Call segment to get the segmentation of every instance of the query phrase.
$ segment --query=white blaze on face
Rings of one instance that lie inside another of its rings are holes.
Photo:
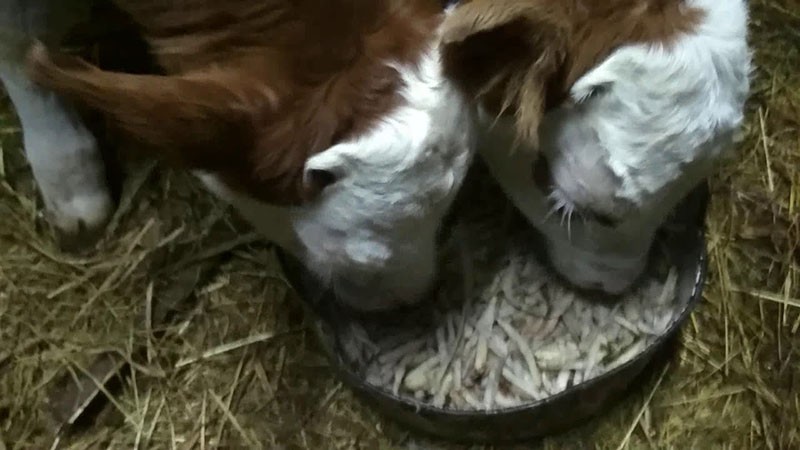
[[[308,268],[332,287],[341,300],[359,309],[370,310],[383,309],[417,301],[427,290],[435,275],[435,235],[465,176],[474,151],[474,121],[466,101],[456,89],[442,78],[438,49],[430,49],[415,68],[398,67],[405,85],[402,105],[379,121],[374,128],[357,139],[334,146],[310,158],[304,167],[308,176],[312,171],[331,174],[337,181],[326,188],[316,200],[300,207],[288,209],[267,205],[231,192],[207,175],[202,175],[210,188],[229,201],[269,239],[273,239],[303,260]]]
[[[714,164],[733,147],[733,136],[743,119],[743,108],[749,89],[751,58],[747,42],[747,10],[744,1],[687,0],[687,5],[705,11],[704,20],[692,33],[678,37],[672,45],[628,45],[618,49],[574,84],[570,93],[576,105],[558,109],[548,114],[542,124],[541,152],[549,162],[551,192],[543,192],[532,180],[532,159],[519,150],[508,157],[499,149],[510,130],[497,127],[487,137],[494,149],[484,155],[496,176],[517,205],[542,232],[547,240],[549,257],[557,270],[576,285],[617,293],[627,288],[644,269],[649,249],[656,231],[672,208],[693,188],[711,173]],[[571,220],[562,223],[558,212],[544,220],[552,206],[548,197],[557,199],[567,209],[574,209]],[[611,226],[595,217],[611,218]]]

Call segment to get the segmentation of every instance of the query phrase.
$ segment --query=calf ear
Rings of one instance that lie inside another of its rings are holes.
[[[489,113],[498,117],[507,114],[514,117],[519,141],[534,147],[538,146],[538,128],[553,88],[558,86],[558,79],[566,57],[566,41],[562,26],[554,14],[528,0],[475,0],[464,2],[448,13],[443,25],[443,56],[446,75],[455,81]]]
[[[122,133],[156,152],[156,156],[181,166],[194,169],[217,169],[228,166],[245,157],[254,144],[257,120],[264,111],[271,107],[273,99],[270,92],[251,79],[245,79],[238,71],[221,68],[173,76],[127,74],[103,71],[77,58],[64,55],[50,55],[41,44],[35,44],[28,56],[29,74],[35,82],[75,102],[100,111]]]

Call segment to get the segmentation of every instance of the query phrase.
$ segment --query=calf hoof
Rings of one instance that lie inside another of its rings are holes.
[[[99,226],[88,228],[82,221],[79,222],[77,231],[66,231],[59,229],[55,229],[56,242],[59,248],[62,252],[76,254],[84,254],[92,250],[97,242],[103,237],[105,228],[105,223]]]
[[[62,251],[70,253],[84,253],[92,249],[99,240],[104,236],[104,232],[114,210],[114,206],[110,196],[104,194],[72,198],[67,204],[62,204],[50,211],[49,216],[49,221],[52,225],[58,246]]]

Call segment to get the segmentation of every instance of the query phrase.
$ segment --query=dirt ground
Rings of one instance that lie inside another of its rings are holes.
[[[260,242],[188,175],[140,162],[130,169],[123,191],[121,210],[98,249],[84,257],[59,252],[41,214],[42,207],[21,152],[19,127],[6,99],[0,107],[0,449],[45,449],[53,444],[51,412],[59,410],[64,418],[77,411],[79,426],[59,441],[62,448],[131,448],[174,449],[236,448],[383,449],[439,448],[444,445],[414,436],[365,408],[333,376],[267,243]],[[752,38],[757,66],[744,139],[735,158],[721,166],[711,182],[712,198],[707,229],[710,269],[704,300],[681,333],[679,347],[666,372],[654,373],[615,407],[578,429],[519,448],[564,449],[690,449],[800,449],[800,372],[798,365],[800,314],[800,65],[800,5],[793,0],[752,1]],[[97,415],[89,408],[67,408],[61,383],[83,379],[88,392],[108,389],[109,400]],[[131,368],[116,386],[97,378],[109,372],[91,364],[98,357]],[[181,315],[165,314],[171,305],[180,305]]]

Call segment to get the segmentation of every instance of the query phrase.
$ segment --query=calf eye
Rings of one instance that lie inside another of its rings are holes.
[[[578,97],[574,99],[575,104],[580,104],[588,101],[599,96],[604,94],[609,91],[611,87],[611,82],[607,83],[603,83],[592,86],[587,90],[578,95]]]
[[[311,169],[306,172],[306,182],[308,187],[315,192],[320,192],[337,181],[336,175],[331,171],[319,169]]]
[[[590,91],[587,97],[589,99],[590,99],[603,94],[604,93],[608,90],[608,85],[604,84],[600,84],[593,87]]]

